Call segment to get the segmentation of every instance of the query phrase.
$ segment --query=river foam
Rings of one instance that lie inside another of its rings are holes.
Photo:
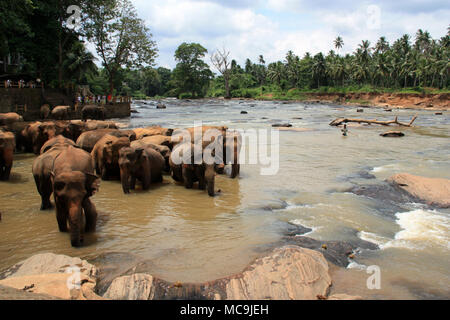
[[[358,236],[363,240],[377,244],[381,249],[394,248],[404,248],[416,250],[421,250],[426,248],[435,246],[450,250],[450,218],[447,214],[432,210],[417,209],[412,211],[404,212],[396,214],[396,223],[400,226],[401,230],[395,234],[394,240],[376,234],[364,231],[359,232]]]

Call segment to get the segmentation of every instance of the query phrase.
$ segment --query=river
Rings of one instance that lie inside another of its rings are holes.
[[[450,209],[435,210],[418,203],[398,204],[357,195],[347,191],[355,185],[377,184],[395,173],[406,172],[417,175],[450,179],[450,118],[447,112],[440,116],[431,111],[397,110],[390,112],[375,108],[365,108],[363,113],[357,113],[355,108],[336,105],[310,105],[301,103],[207,100],[181,102],[174,100],[166,100],[167,109],[156,109],[153,102],[135,102],[133,106],[139,113],[133,113],[130,119],[117,120],[125,128],[155,125],[176,128],[193,126],[195,120],[207,125],[225,125],[230,128],[271,130],[272,123],[291,123],[294,127],[309,129],[302,132],[279,131],[280,166],[277,175],[264,176],[260,174],[261,165],[242,164],[240,178],[233,180],[226,176],[218,176],[215,187],[222,192],[212,199],[203,191],[185,189],[166,175],[162,184],[155,185],[147,192],[137,191],[124,196],[119,182],[102,182],[99,193],[92,198],[100,214],[96,234],[86,236],[84,248],[71,248],[68,234],[59,233],[54,211],[39,212],[40,201],[31,172],[34,155],[20,154],[16,156],[10,183],[0,182],[0,270],[37,253],[51,252],[73,256],[89,257],[108,252],[130,252],[150,261],[150,273],[169,281],[196,282],[212,280],[239,272],[269,246],[280,239],[286,222],[308,227],[314,230],[306,236],[320,240],[354,240],[358,238],[378,244],[381,250],[362,250],[347,269],[332,268],[333,292],[353,294],[376,299],[427,299],[450,298]],[[362,117],[370,119],[390,120],[397,116],[405,123],[418,113],[414,128],[400,128],[407,135],[402,138],[383,138],[378,135],[386,130],[386,126],[351,126],[347,137],[342,136],[339,129],[327,125],[337,117]],[[381,271],[381,289],[368,290],[366,266],[378,265]]]

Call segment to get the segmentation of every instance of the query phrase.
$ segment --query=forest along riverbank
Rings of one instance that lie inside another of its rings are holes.
[[[307,93],[299,93],[298,98],[294,95],[286,95],[286,99],[280,101],[316,103],[330,103],[350,106],[373,107],[382,107],[389,110],[391,108],[427,110],[432,111],[441,111],[450,110],[450,93],[431,94],[409,93],[379,93],[375,92],[359,93]],[[233,100],[245,100],[249,101],[256,100],[277,100],[274,95],[269,93],[255,99],[237,98]]]
[[[390,120],[397,116],[406,123],[417,113],[418,117],[412,128],[400,128],[405,134],[404,138],[387,140],[379,136],[387,127],[362,125],[351,127],[347,137],[343,137],[339,129],[329,126],[330,121],[339,118],[354,118],[360,116],[356,108],[342,106],[334,103],[314,105],[296,102],[215,100],[185,101],[167,99],[163,101],[167,109],[156,109],[156,103],[149,101],[134,103],[132,118],[117,120],[124,129],[153,125],[176,128],[193,126],[195,121],[202,120],[205,125],[219,124],[242,129],[271,129],[275,123],[290,123],[294,129],[307,129],[280,132],[280,170],[276,176],[260,176],[260,166],[242,165],[240,179],[234,180],[219,175],[216,184],[222,191],[216,198],[177,186],[165,175],[163,184],[154,186],[148,191],[124,196],[118,182],[102,182],[99,193],[92,198],[100,213],[97,232],[86,239],[86,247],[72,250],[67,244],[67,235],[58,232],[54,212],[39,212],[39,199],[31,173],[32,155],[17,155],[10,183],[0,183],[0,205],[2,209],[0,252],[0,269],[4,269],[37,253],[48,252],[77,256],[93,261],[101,255],[113,252],[131,252],[146,261],[143,271],[168,282],[197,283],[211,281],[242,272],[250,263],[282,242],[289,225],[300,225],[311,230],[303,236],[317,240],[320,245],[338,241],[361,244],[365,240],[379,246],[379,251],[369,247],[359,249],[346,267],[329,267],[333,281],[332,292],[381,299],[417,299],[429,297],[449,297],[450,278],[448,261],[450,234],[449,209],[438,209],[419,202],[383,198],[384,180],[395,174],[404,172],[430,178],[450,178],[450,120],[446,112],[439,116],[432,111],[403,109],[390,112],[377,108],[364,108],[364,118]],[[381,267],[381,290],[369,290],[366,285],[367,277],[366,268],[372,265]],[[358,193],[357,188],[374,184],[377,197]]]

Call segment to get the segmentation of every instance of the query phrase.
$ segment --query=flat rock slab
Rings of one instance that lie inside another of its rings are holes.
[[[97,270],[95,266],[79,258],[74,258],[63,255],[58,255],[50,253],[36,255],[18,263],[10,268],[0,273],[0,285],[25,291],[29,293],[35,293],[47,295],[62,299],[73,300],[71,299],[83,300],[90,299],[88,300],[101,299],[94,292],[96,284],[96,278]]]
[[[194,284],[170,283],[156,278],[148,274],[139,273],[118,277],[111,283],[103,298],[119,300],[133,300],[137,299],[146,300],[174,299],[257,300],[261,299],[282,300],[316,300],[318,296],[324,296],[328,294],[332,283],[327,262],[321,253],[296,246],[287,246],[273,250],[270,254],[254,261],[242,272],[232,276],[206,283]]]
[[[260,300],[264,299],[277,300],[316,300],[317,296],[326,295],[331,285],[331,278],[328,272],[328,264],[323,255],[315,251],[294,246],[288,246],[274,250],[269,256],[258,259],[239,275],[230,279],[226,286],[227,300]]]
[[[0,300],[19,300],[23,301],[26,300],[60,300],[59,298],[44,294],[31,293],[23,290],[0,285]]]
[[[429,205],[441,208],[450,208],[450,179],[430,178],[416,176],[406,173],[402,173],[390,177],[387,181],[391,184],[403,190],[414,198],[424,202]]]

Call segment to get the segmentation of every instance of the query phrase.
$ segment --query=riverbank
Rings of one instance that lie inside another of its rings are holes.
[[[390,108],[403,109],[411,109],[437,111],[446,111],[450,110],[450,93],[430,94],[408,93],[379,93],[373,92],[371,93],[305,93],[301,95],[281,97],[270,93],[254,98],[233,98],[233,100],[274,101],[278,101],[288,103],[300,102],[313,103],[330,103],[348,106],[365,107],[376,107],[388,109]]]

